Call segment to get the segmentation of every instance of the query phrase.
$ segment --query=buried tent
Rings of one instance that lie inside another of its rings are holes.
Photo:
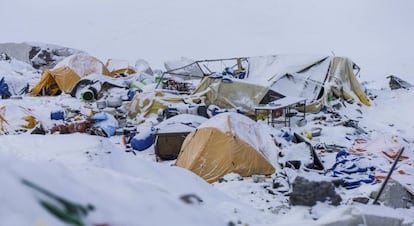
[[[233,63],[229,62],[226,65],[233,65],[232,68],[238,65],[237,60],[244,62],[242,67],[246,74],[240,79],[236,79],[234,75],[229,81],[216,76],[209,76],[204,78],[196,89],[193,94],[206,94],[206,105],[213,104],[222,108],[237,107],[241,107],[248,113],[254,114],[254,107],[260,104],[265,104],[285,96],[305,98],[307,103],[306,110],[309,112],[318,112],[328,101],[328,96],[336,96],[344,99],[350,101],[357,99],[365,105],[369,106],[370,103],[356,77],[359,71],[359,67],[349,59],[344,57],[317,56],[299,55],[271,55],[265,56],[215,60],[214,61],[222,62],[233,61]],[[210,69],[211,60],[206,61],[197,61],[193,64],[199,65],[200,70],[207,68],[209,69],[202,72],[207,75],[221,75],[230,73],[224,73],[226,68]]]
[[[232,172],[240,174],[242,176],[249,176],[257,174],[264,175],[269,175],[275,173],[275,169],[271,162],[276,162],[278,150],[274,143],[273,139],[266,130],[260,127],[256,122],[245,116],[237,113],[221,113],[203,123],[194,131],[189,134],[184,141],[176,163],[177,166],[185,168],[193,172],[201,177],[208,182],[212,183],[227,174]]]
[[[62,92],[66,93],[70,93],[73,88],[80,79],[80,78],[94,73],[98,74],[102,74],[110,76],[110,73],[103,63],[97,59],[92,56],[83,54],[76,54],[78,55],[73,55],[66,58],[60,62],[51,70],[46,69],[43,73],[41,78],[37,85],[33,87],[30,93],[32,96],[43,95],[51,95],[51,96],[60,94]]]

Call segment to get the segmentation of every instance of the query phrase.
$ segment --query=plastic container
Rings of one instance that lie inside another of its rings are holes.
[[[136,131],[139,132],[132,138],[130,142],[131,146],[134,150],[141,151],[143,151],[147,149],[152,146],[155,140],[154,137],[154,128],[148,128],[150,127],[146,128],[141,128],[140,131]]]
[[[52,120],[64,120],[64,112],[62,111],[53,111],[55,112],[51,112],[50,117]]]
[[[96,105],[98,109],[102,109],[106,108],[107,104],[106,101],[100,101],[96,102]]]
[[[95,98],[94,92],[93,91],[89,89],[86,89],[81,92],[81,96],[82,100],[87,101],[93,101]]]
[[[311,133],[313,137],[316,137],[321,135],[322,128],[316,127],[311,129]]]

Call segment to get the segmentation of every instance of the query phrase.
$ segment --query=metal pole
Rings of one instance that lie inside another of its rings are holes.
[[[386,185],[388,181],[391,176],[391,175],[395,168],[404,150],[404,147],[402,147],[400,151],[391,168],[380,189],[380,190],[377,195],[373,203],[374,204],[379,204],[378,201],[378,200]]]

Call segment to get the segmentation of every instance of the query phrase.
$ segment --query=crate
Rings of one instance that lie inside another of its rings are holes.
[[[158,159],[163,160],[173,160],[177,158],[178,156],[183,142],[186,137],[190,132],[170,132],[166,133],[156,133],[155,136],[155,153]]]

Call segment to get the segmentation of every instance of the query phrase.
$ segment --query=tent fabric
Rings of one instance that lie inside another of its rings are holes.
[[[284,55],[273,55],[249,57],[247,57],[249,71],[248,72],[247,80],[252,82],[256,82],[263,85],[271,86],[278,79],[286,74],[291,74],[302,70],[314,64],[327,58],[327,56],[311,55],[299,55],[293,54],[291,55],[288,54]]]
[[[347,100],[353,100],[357,99],[366,106],[370,106],[370,103],[356,77],[353,66],[355,65],[350,59],[343,57],[326,57],[308,56],[296,57],[283,56],[271,56],[248,58],[249,64],[249,69],[248,80],[252,81],[257,80],[262,81],[263,85],[267,85],[271,89],[285,96],[290,96],[307,98],[307,103],[306,110],[309,112],[319,112],[322,107],[328,102],[328,97],[335,89],[341,91],[337,94]]]
[[[332,70],[330,71],[332,78],[329,79],[331,80],[335,78],[337,82],[339,77],[340,82],[336,84],[336,86],[352,95],[353,92],[362,104],[367,106],[371,105],[369,100],[365,94],[363,88],[359,83],[353,71],[353,67],[354,63],[350,59],[341,57],[334,57],[332,64]]]
[[[105,65],[95,57],[85,54],[74,54],[64,59],[57,64],[54,68],[55,69],[62,67],[68,67],[81,77],[87,76],[87,75],[95,73],[96,74],[101,74],[111,76],[111,74]]]
[[[270,175],[275,172],[275,168],[270,162],[277,154],[277,148],[274,144],[270,135],[260,131],[255,122],[245,116],[235,113],[222,113],[208,120],[198,127],[199,128],[189,134],[184,141],[179,154],[176,165],[187,169],[198,175],[208,182],[213,183],[225,175],[232,172],[240,174],[242,176],[250,176],[255,174]],[[273,142],[273,146],[268,145]]]
[[[61,67],[53,70],[46,70],[44,71],[40,80],[35,87],[34,86],[30,92],[30,94],[33,96],[41,95],[42,94],[54,96],[54,95],[58,95],[61,91],[65,93],[69,93],[79,80],[80,78],[75,72],[68,67]],[[42,93],[43,88],[45,91],[45,93]]]
[[[130,68],[122,68],[120,69],[114,70],[110,72],[111,77],[112,76],[125,75],[129,75],[134,74],[136,73],[134,69]]]
[[[9,97],[13,94],[10,93],[8,84],[5,82],[5,78],[3,76],[0,80],[0,99],[4,97]]]
[[[257,106],[268,92],[270,87],[249,83],[245,81],[238,79],[231,79],[231,83],[220,78],[205,77],[200,83],[196,90],[193,93],[193,95],[201,94],[205,93],[206,98],[205,101],[207,105],[213,104],[221,108],[233,108],[240,107],[246,112],[254,114],[254,107]]]
[[[131,118],[146,117],[150,115],[157,114],[160,112],[158,111],[166,109],[169,104],[190,102],[195,103],[200,103],[204,100],[197,95],[169,95],[165,93],[158,91],[153,92],[137,93],[133,98],[130,103],[128,107],[128,117]]]
[[[362,87],[357,80],[354,70],[354,64],[350,59],[343,57],[319,56],[297,55],[269,55],[271,56],[248,57],[248,70],[246,78],[242,79],[238,79],[232,78],[224,80],[224,78],[210,76],[202,81],[194,92],[198,94],[206,93],[206,103],[215,105],[222,108],[229,108],[242,107],[246,112],[250,113],[254,112],[254,107],[261,103],[267,103],[284,96],[288,96],[306,98],[306,111],[311,112],[319,112],[322,107],[328,103],[328,96],[333,93],[349,101],[358,100],[365,105],[370,106],[369,100],[366,96]],[[272,96],[269,100],[269,95]]]
[[[59,92],[70,93],[80,79],[91,74],[101,74],[111,76],[110,72],[108,70],[102,62],[92,56],[83,54],[76,54],[66,58],[60,62],[51,70],[44,70],[41,78],[38,83],[34,86],[30,92],[31,96],[44,95],[52,95],[50,96],[61,94]],[[46,91],[45,93],[42,93],[42,89]]]
[[[135,74],[136,72],[134,68],[132,68],[126,60],[108,59],[105,65],[105,66],[110,72],[111,76],[115,76],[120,75],[122,74],[127,75]]]

